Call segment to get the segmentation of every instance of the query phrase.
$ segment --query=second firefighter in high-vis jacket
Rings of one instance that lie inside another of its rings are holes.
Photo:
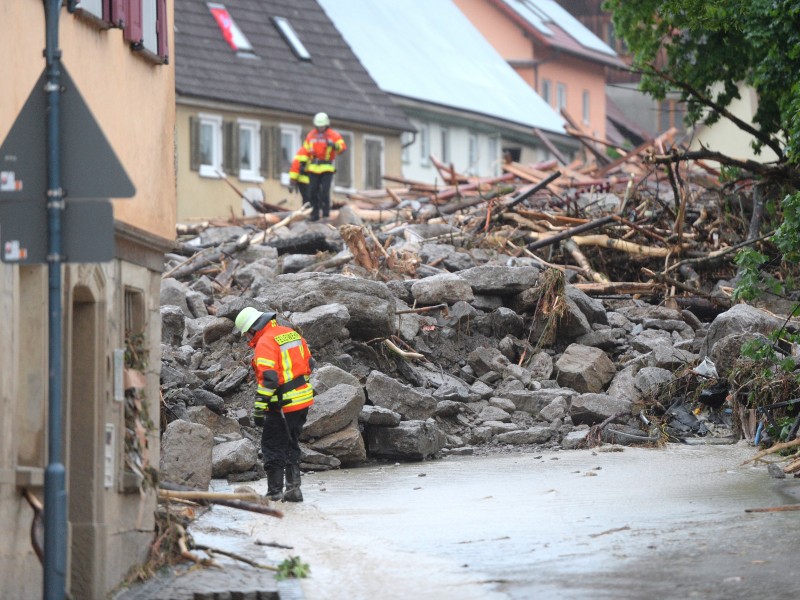
[[[336,157],[347,149],[344,139],[338,132],[330,128],[330,119],[326,113],[318,113],[314,116],[313,123],[315,128],[310,131],[303,142],[303,147],[307,152],[309,158],[307,168],[309,179],[308,195],[312,210],[308,220],[315,221],[321,216],[325,218],[329,217],[330,209],[330,191],[336,167],[335,162]]]
[[[309,158],[309,153],[302,145],[295,155],[292,162],[289,173],[290,181],[290,190],[296,186],[301,195],[302,204],[310,203],[308,192],[309,177],[306,171],[308,166]]]

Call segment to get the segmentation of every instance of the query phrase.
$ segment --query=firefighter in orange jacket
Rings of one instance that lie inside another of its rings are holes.
[[[309,203],[308,191],[309,177],[307,173],[307,168],[309,160],[309,154],[305,147],[301,147],[295,155],[289,172],[290,180],[290,191],[300,191],[302,202],[304,204]]]
[[[249,337],[248,345],[254,349],[252,364],[256,376],[257,390],[253,414],[256,425],[262,427],[261,444],[268,485],[267,497],[272,500],[282,500],[292,502],[302,502],[299,437],[307,418],[308,411],[314,400],[314,392],[309,380],[313,365],[313,360],[305,340],[295,330],[278,325],[275,312],[263,312],[251,307],[247,307],[239,312],[235,320],[235,328]]]
[[[312,212],[309,218],[312,222],[318,220],[321,212],[322,218],[328,218],[330,210],[330,191],[335,169],[335,157],[346,150],[346,145],[341,135],[336,131],[330,128],[330,119],[326,113],[319,113],[314,116],[313,123],[315,128],[310,131],[303,144],[309,155],[307,170],[309,177],[309,197],[312,208]]]

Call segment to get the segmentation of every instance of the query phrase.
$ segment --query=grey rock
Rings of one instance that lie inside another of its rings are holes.
[[[350,315],[345,304],[326,304],[315,307],[305,312],[297,312],[292,314],[290,318],[292,325],[306,340],[310,347],[315,350],[324,346],[332,340],[345,337],[346,330],[344,328],[350,320]]]
[[[160,478],[164,481],[187,486],[204,491],[208,489],[212,476],[212,454],[214,443],[214,436],[211,430],[206,426],[181,420],[177,420],[168,424],[161,438],[160,467]]]
[[[372,371],[368,376],[365,387],[368,398],[376,406],[387,408],[401,414],[404,419],[413,420],[427,419],[433,415],[436,407],[437,401],[432,395],[421,392],[390,377],[378,371]]]
[[[600,349],[575,344],[571,344],[556,362],[557,375],[556,379],[561,386],[571,388],[579,392],[601,392],[611,380],[616,372],[616,368],[610,359]]]
[[[368,451],[370,456],[410,460],[424,460],[437,454],[446,445],[446,436],[433,421],[411,420],[402,422],[396,427],[391,428],[385,427],[370,428],[368,432]]]
[[[411,291],[417,304],[425,306],[443,303],[452,304],[460,300],[468,302],[473,299],[473,293],[469,283],[458,275],[450,273],[442,273],[419,280],[412,285]]]
[[[212,477],[217,478],[223,478],[232,473],[241,473],[252,469],[258,460],[258,452],[255,445],[248,439],[244,438],[239,440],[222,443],[214,446],[212,452]]]
[[[301,434],[301,440],[306,440],[314,438],[320,438],[341,430],[357,420],[364,405],[364,396],[361,388],[345,384],[340,384],[319,394],[315,394],[314,403],[309,410],[305,426]]]

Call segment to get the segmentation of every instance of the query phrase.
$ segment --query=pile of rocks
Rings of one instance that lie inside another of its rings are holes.
[[[531,445],[569,449],[585,444],[593,425],[608,424],[605,437],[619,443],[647,441],[651,433],[639,413],[643,400],[656,387],[672,380],[676,371],[708,357],[723,371],[746,339],[780,328],[784,321],[747,305],[736,305],[707,324],[690,313],[630,299],[599,300],[566,283],[563,312],[557,321],[554,342],[541,348],[540,284],[544,267],[537,261],[443,242],[441,229],[409,225],[392,243],[396,256],[416,256],[414,278],[398,278],[392,273],[369,273],[349,262],[337,230],[329,225],[298,223],[283,228],[281,244],[246,244],[255,231],[242,227],[211,228],[192,241],[197,250],[225,247],[226,262],[215,278],[201,270],[180,270],[187,257],[168,254],[161,294],[162,338],[161,386],[167,424],[162,437],[161,469],[163,478],[205,489],[211,477],[245,480],[262,477],[259,459],[260,431],[252,426],[250,418],[255,390],[249,365],[251,351],[232,326],[235,315],[246,306],[278,311],[278,321],[295,328],[307,339],[318,366],[311,378],[317,395],[302,436],[304,470],[355,466],[369,459],[422,460],[442,454]],[[336,255],[323,261],[316,254],[292,253],[291,238],[322,236]]]

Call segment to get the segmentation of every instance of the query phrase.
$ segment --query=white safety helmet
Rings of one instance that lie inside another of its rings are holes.
[[[252,307],[246,307],[237,314],[235,321],[235,327],[241,334],[245,334],[253,328],[259,320],[263,321],[265,326],[270,320],[275,319],[276,313],[272,312],[265,313]]]
[[[326,127],[330,125],[330,120],[327,114],[323,112],[320,112],[315,115],[313,119],[313,123],[315,127]]]

